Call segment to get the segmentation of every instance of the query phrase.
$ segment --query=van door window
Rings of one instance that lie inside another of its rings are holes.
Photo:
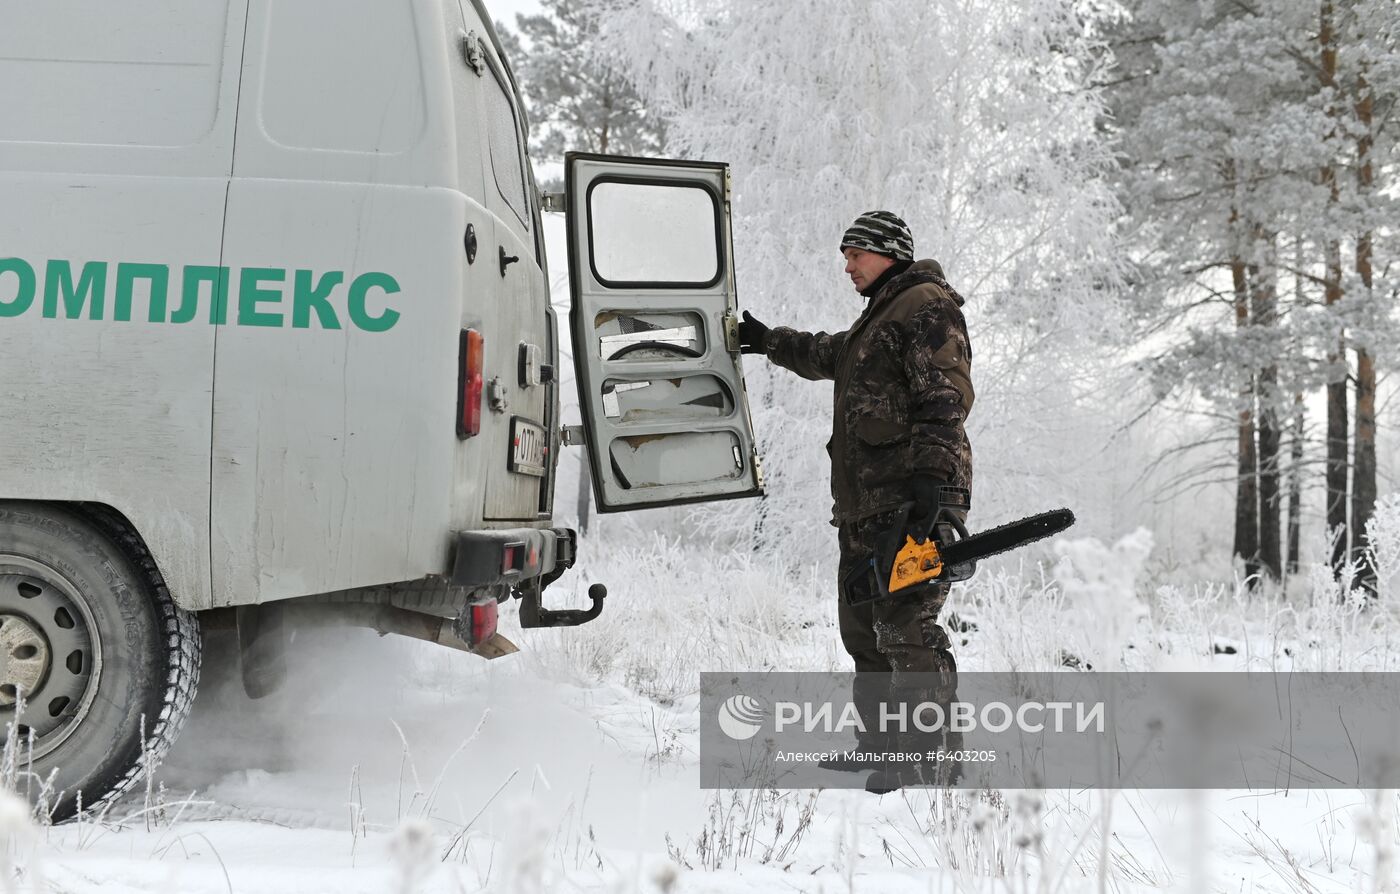
[[[487,126],[492,169],[499,192],[523,225],[528,229],[529,209],[521,148],[520,131],[508,90],[494,64],[487,66],[491,69],[496,89],[487,88]]]
[[[722,272],[719,263],[720,218],[718,198],[701,183],[638,178],[598,178],[588,189],[588,214],[595,277],[607,288],[642,287],[664,288],[709,287],[717,283]]]

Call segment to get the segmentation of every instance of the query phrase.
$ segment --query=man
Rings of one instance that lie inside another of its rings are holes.
[[[942,507],[965,518],[972,477],[971,450],[963,427],[974,398],[970,377],[971,352],[959,294],[947,282],[937,261],[914,261],[912,235],[903,220],[886,210],[863,213],[845,233],[840,246],[852,284],[868,303],[850,329],[835,334],[802,332],[784,327],[769,328],[746,312],[738,330],[743,353],[764,353],[769,360],[811,380],[834,379],[833,435],[827,446],[832,460],[833,522],[840,532],[839,623],[844,647],[853,658],[857,673],[892,673],[895,687],[906,673],[937,673],[950,682],[934,695],[941,702],[950,697],[957,673],[948,633],[936,622],[948,593],[949,584],[925,584],[872,601],[876,573],[888,576],[891,569],[872,567],[871,559],[884,543],[902,542],[905,531],[921,536]],[[885,750],[890,743],[876,738],[870,720],[861,746]],[[875,693],[862,693],[858,675],[856,702],[864,705]]]

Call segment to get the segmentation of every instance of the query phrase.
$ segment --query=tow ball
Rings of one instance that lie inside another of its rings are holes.
[[[516,592],[521,601],[519,616],[521,628],[556,627],[577,626],[598,618],[602,612],[607,591],[606,586],[600,582],[589,586],[588,594],[593,604],[589,609],[566,609],[550,610],[542,606],[542,588],[537,581],[530,586],[517,588]]]

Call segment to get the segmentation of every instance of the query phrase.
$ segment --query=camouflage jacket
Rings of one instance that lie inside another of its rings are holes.
[[[849,329],[835,334],[802,332],[784,327],[771,328],[763,344],[768,359],[808,379],[834,379],[833,435],[827,446],[832,462],[833,524],[837,524],[896,507],[909,499],[908,478],[926,474],[971,489],[971,450],[963,426],[975,398],[970,377],[971,351],[959,295],[947,282],[937,261],[923,259],[884,285]]]

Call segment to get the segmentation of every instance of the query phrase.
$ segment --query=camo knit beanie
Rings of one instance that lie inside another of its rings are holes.
[[[878,210],[861,214],[844,234],[840,248],[853,247],[900,260],[913,261],[913,241],[909,228],[902,219],[888,211]]]

